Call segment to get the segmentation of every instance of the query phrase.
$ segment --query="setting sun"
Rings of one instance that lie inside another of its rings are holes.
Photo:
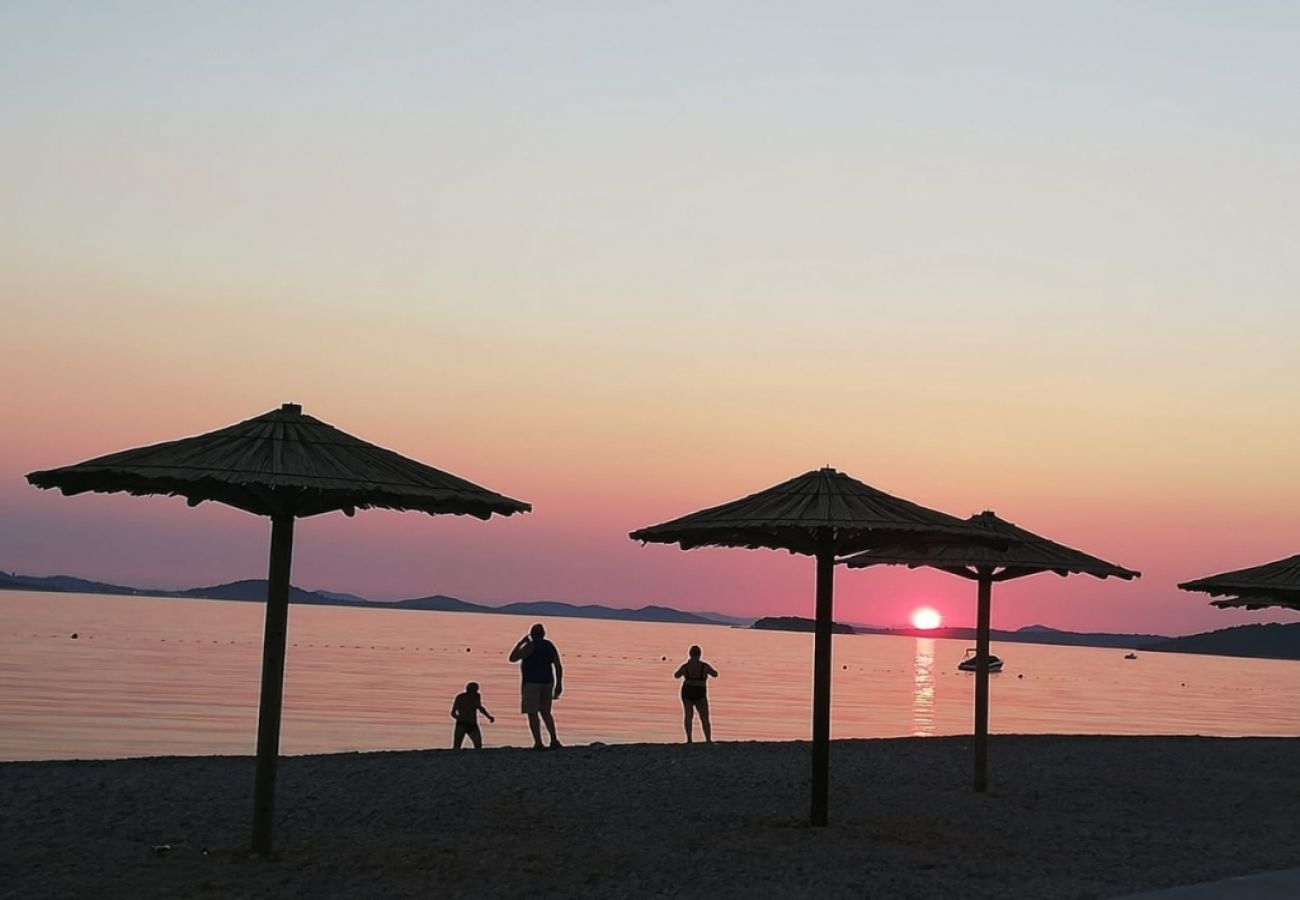
[[[932,608],[926,607],[915,609],[911,616],[911,622],[914,628],[921,630],[929,630],[937,628],[942,624],[942,617],[939,612]]]

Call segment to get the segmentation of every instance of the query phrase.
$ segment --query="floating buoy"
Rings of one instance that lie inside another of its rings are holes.
[[[467,653],[471,652],[471,648],[469,647],[467,647],[465,648]]]
[[[78,639],[79,635],[75,632],[70,635],[70,639]]]

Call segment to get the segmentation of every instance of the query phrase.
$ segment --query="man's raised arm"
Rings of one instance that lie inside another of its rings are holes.
[[[509,654],[509,661],[513,663],[518,661],[530,655],[534,649],[530,636],[527,635],[519,640]]]

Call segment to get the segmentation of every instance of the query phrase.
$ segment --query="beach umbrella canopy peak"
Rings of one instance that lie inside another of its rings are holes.
[[[1100,578],[1115,577],[1130,581],[1141,574],[1050,540],[1016,525],[987,510],[965,520],[966,524],[988,536],[1002,538],[1005,542],[999,546],[987,544],[949,544],[926,547],[890,546],[874,548],[845,560],[847,567],[860,568],[877,565],[904,565],[910,568],[930,567],[975,580],[985,571],[995,583],[1042,572],[1052,572],[1058,575],[1087,574]]]
[[[339,510],[351,516],[357,509],[380,508],[473,516],[480,519],[529,511],[529,504],[512,499],[353,436],[303,412],[300,405],[286,402],[278,409],[205,434],[118,452],[57,469],[30,473],[28,481],[40,488],[57,488],[67,496],[87,492],[183,496],[192,507],[209,500],[259,515],[306,517]]]
[[[999,536],[989,536],[975,530],[957,518],[888,494],[828,466],[810,471],[762,491],[656,525],[630,532],[631,539],[645,542],[678,544],[683,550],[706,546],[784,550],[797,554],[817,556],[829,551],[838,558],[880,545],[904,542],[925,544],[962,541],[988,542],[1000,547],[1006,542]]]

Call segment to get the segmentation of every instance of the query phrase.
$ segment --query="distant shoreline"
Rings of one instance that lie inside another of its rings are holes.
[[[290,587],[290,603],[371,609],[477,613],[545,618],[582,618],[599,620],[740,627],[797,632],[812,631],[810,618],[790,616],[744,618],[708,612],[694,613],[655,604],[633,609],[592,604],[582,605],[550,600],[526,601],[490,606],[439,594],[397,601],[375,601],[357,595]],[[1145,634],[1079,633],[1032,625],[1014,631],[992,630],[993,641],[1060,646],[1095,647],[1150,652],[1172,652],[1242,658],[1300,660],[1300,622],[1244,625],[1181,637]],[[164,599],[200,599],[263,603],[266,591],[266,580],[252,579],[175,591],[144,589],[96,582],[69,576],[24,576],[0,572],[0,590],[144,597]],[[943,627],[923,632],[913,628],[883,628],[837,624],[836,633],[961,640],[974,641],[974,628]]]
[[[1033,644],[1051,646],[1069,646],[1165,653],[1183,653],[1250,659],[1300,660],[1300,623],[1286,624],[1257,624],[1237,626],[1206,633],[1177,638],[1146,634],[1078,633],[1031,625],[1013,632],[992,629],[990,638],[995,642]],[[912,628],[874,628],[834,623],[834,633],[897,637],[975,641],[976,629],[944,627],[924,631]],[[750,628],[804,633],[813,631],[813,620],[805,617],[783,616],[759,619]]]
[[[450,612],[470,612],[538,617],[570,617],[620,621],[655,622],[717,626],[746,626],[753,622],[752,618],[729,616],[716,613],[693,613],[655,604],[633,609],[545,600],[514,602],[494,607],[440,594],[395,601],[378,601],[352,594],[308,590],[294,586],[290,589],[290,604],[333,606],[353,608]],[[69,576],[22,576],[0,572],[0,590],[172,599],[200,599],[245,602],[265,602],[266,580],[248,579],[211,586],[176,590],[145,589],[90,581]]]

